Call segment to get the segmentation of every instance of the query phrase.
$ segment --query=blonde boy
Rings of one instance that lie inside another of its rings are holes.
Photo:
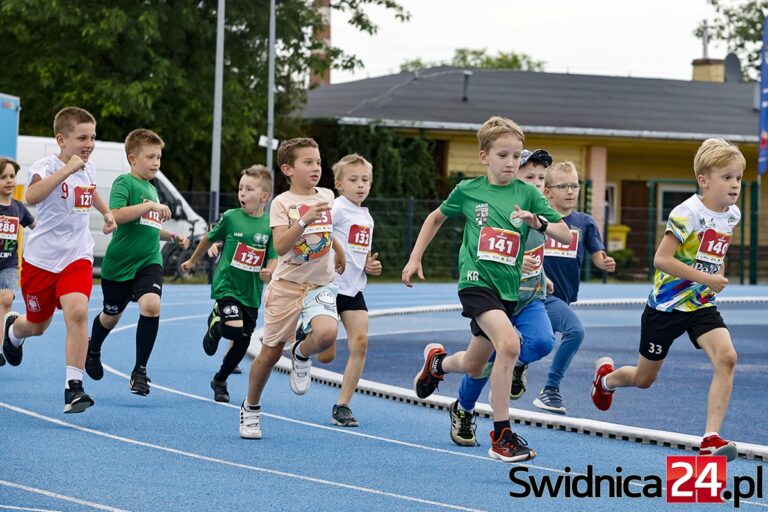
[[[281,170],[290,182],[290,190],[275,197],[271,205],[270,220],[278,263],[265,296],[265,323],[261,351],[251,365],[247,398],[241,406],[240,423],[240,436],[249,439],[260,439],[262,435],[260,424],[260,399],[272,369],[281,356],[286,342],[294,342],[297,322],[301,320],[301,330],[307,334],[304,339],[293,344],[290,386],[295,394],[306,394],[311,384],[311,356],[326,350],[334,344],[337,336],[336,286],[332,283],[335,271],[342,274],[345,264],[344,249],[333,236],[333,224],[331,212],[334,196],[331,190],[317,186],[322,173],[320,155],[317,143],[310,138],[297,138],[282,142],[278,150],[277,160]]]
[[[93,399],[84,392],[82,381],[88,341],[88,302],[92,287],[93,240],[89,227],[90,206],[94,206],[104,217],[104,234],[112,233],[116,226],[114,217],[96,189],[95,165],[89,160],[96,137],[96,121],[90,113],[77,107],[66,107],[56,114],[53,126],[59,153],[39,160],[30,167],[26,199],[28,204],[37,206],[37,227],[31,233],[26,243],[21,270],[21,287],[27,311],[24,315],[8,312],[3,319],[4,332],[3,351],[8,364],[16,367],[22,362],[24,338],[42,335],[49,326],[56,308],[62,308],[66,327],[66,342],[65,413],[79,413],[94,404]]]
[[[368,342],[368,313],[363,292],[367,283],[367,274],[381,275],[382,266],[377,253],[371,253],[374,225],[373,219],[362,203],[368,196],[372,182],[372,165],[364,158],[356,153],[344,157],[333,166],[335,186],[340,195],[334,202],[332,212],[334,237],[344,246],[346,265],[345,272],[336,278],[335,283],[338,288],[336,307],[347,333],[349,357],[344,374],[338,401],[332,408],[332,424],[345,427],[357,427],[358,423],[349,406],[364,367]],[[320,362],[330,362],[335,355],[335,344],[317,357]]]
[[[612,359],[608,357],[598,358],[592,389],[593,401],[600,411],[610,408],[615,389],[619,387],[648,388],[654,383],[673,342],[685,332],[696,349],[703,349],[712,363],[714,370],[708,397],[705,432],[700,447],[700,455],[723,455],[732,461],[738,454],[735,444],[722,439],[718,434],[728,407],[737,357],[729,332],[715,305],[715,296],[729,283],[724,275],[724,259],[734,230],[741,218],[737,204],[746,161],[737,147],[722,139],[706,139],[694,157],[694,171],[702,195],[695,194],[672,210],[668,219],[665,233],[654,258],[655,273],[654,284],[642,317],[638,365],[614,369]]]
[[[520,352],[520,340],[509,318],[516,307],[523,254],[523,243],[530,228],[545,233],[562,242],[570,241],[570,234],[560,215],[551,208],[542,194],[533,186],[515,179],[525,137],[519,126],[509,119],[492,117],[483,124],[477,134],[480,148],[479,159],[487,168],[486,175],[459,183],[440,207],[432,212],[424,222],[407,264],[402,272],[403,282],[410,287],[413,273],[424,279],[421,261],[424,251],[448,216],[463,215],[466,220],[463,240],[459,255],[459,298],[463,307],[462,315],[471,319],[470,325],[473,337],[466,352],[459,352],[449,356],[440,344],[428,344],[424,350],[424,363],[414,382],[416,395],[423,399],[432,394],[446,373],[459,372],[475,377],[480,376],[492,352],[496,349],[496,359],[491,375],[492,405],[494,420],[489,456],[507,462],[531,460],[536,454],[525,441],[511,431],[508,408],[508,399],[514,367]]]

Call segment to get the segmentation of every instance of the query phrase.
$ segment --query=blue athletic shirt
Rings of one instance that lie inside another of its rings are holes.
[[[574,211],[563,218],[571,231],[572,239],[570,244],[561,244],[549,236],[546,242],[544,253],[544,267],[546,275],[554,284],[554,295],[568,304],[576,301],[578,297],[582,264],[585,247],[590,255],[605,249],[600,236],[597,225],[591,216],[581,212]]]

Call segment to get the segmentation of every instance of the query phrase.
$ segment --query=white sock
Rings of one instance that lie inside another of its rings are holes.
[[[244,401],[244,406],[248,409],[260,409],[260,405],[252,405],[247,402],[247,400]]]
[[[10,329],[9,330],[9,338],[11,342],[12,345],[16,348],[20,347],[24,342],[25,338],[18,338],[14,333],[14,325],[11,325]]]
[[[299,342],[295,350],[296,355],[304,360],[308,360],[310,358],[307,356],[305,356],[301,350],[301,342]]]
[[[68,382],[71,380],[76,380],[83,381],[83,370],[72,366],[66,366],[66,373],[65,388],[68,388]]]
[[[607,375],[603,377],[600,382],[603,389],[607,391],[612,391],[616,389],[609,386],[608,386],[606,381]]]
[[[458,409],[467,412],[471,413],[475,410],[473,409],[467,409],[461,405],[460,401],[458,404]]]
[[[712,436],[718,436],[718,433],[716,432],[706,432],[703,437],[704,438],[706,438]]]

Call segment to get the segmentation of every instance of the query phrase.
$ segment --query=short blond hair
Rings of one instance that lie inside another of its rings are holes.
[[[258,165],[253,165],[241,171],[240,176],[242,177],[247,176],[255,179],[264,192],[272,192],[273,180],[272,175],[265,165],[256,164]]]
[[[550,187],[554,179],[552,175],[557,172],[562,173],[575,173],[578,179],[578,173],[577,169],[575,165],[572,161],[564,161],[562,162],[557,162],[548,167],[546,171],[545,178],[545,187]]]
[[[144,146],[159,146],[161,149],[165,147],[165,143],[158,134],[151,130],[143,128],[132,130],[127,136],[124,143],[126,155],[138,155]]]
[[[355,153],[344,156],[331,167],[334,175],[334,179],[338,181],[342,179],[344,170],[349,166],[359,164],[364,166],[372,176],[372,171],[373,167],[371,163],[359,154]]]
[[[694,158],[694,170],[695,176],[703,175],[708,176],[712,171],[726,166],[731,163],[737,163],[743,172],[746,167],[746,162],[745,158],[737,146],[721,138],[711,138],[704,141],[698,149]]]
[[[512,135],[518,139],[524,144],[525,138],[523,131],[515,122],[510,119],[497,116],[493,116],[483,123],[477,132],[477,136],[480,148],[480,150],[487,152],[492,144],[500,138],[508,135]]]
[[[279,146],[277,153],[277,162],[279,166],[286,165],[292,166],[297,158],[296,153],[300,148],[320,148],[314,139],[308,138],[293,138],[295,139],[284,140]]]
[[[67,136],[73,132],[78,124],[89,123],[96,124],[96,121],[92,114],[82,108],[76,107],[65,107],[56,114],[54,119],[53,126],[54,136],[60,134],[64,136]]]

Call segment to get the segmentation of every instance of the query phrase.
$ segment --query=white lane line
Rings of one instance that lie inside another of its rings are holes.
[[[60,426],[129,444],[153,449],[180,456],[247,470],[319,484],[351,490],[427,505],[456,510],[471,512],[483,512],[482,510],[445,503],[383,491],[376,489],[338,482],[277,470],[234,462],[155,444],[116,435],[66,422],[5,403],[0,401],[0,406],[19,413]],[[109,511],[124,512],[120,510],[69,498],[65,498],[59,495],[54,495],[57,497]],[[22,486],[26,489],[49,495],[47,491],[36,490]],[[20,485],[0,480],[0,484],[8,484],[15,487]]]
[[[3,480],[0,480],[0,485],[35,493],[73,503],[86,506],[100,510],[103,510],[111,512],[129,512],[127,510],[111,507],[93,502],[87,501],[41,489]],[[16,410],[17,408],[0,402],[0,405],[4,406],[12,410]],[[35,509],[19,509],[22,510],[37,510]],[[17,412],[23,412],[20,408]]]
[[[63,512],[53,509],[40,509],[36,508],[22,507],[7,505],[0,505],[0,509],[7,510],[16,510],[32,512]]]

